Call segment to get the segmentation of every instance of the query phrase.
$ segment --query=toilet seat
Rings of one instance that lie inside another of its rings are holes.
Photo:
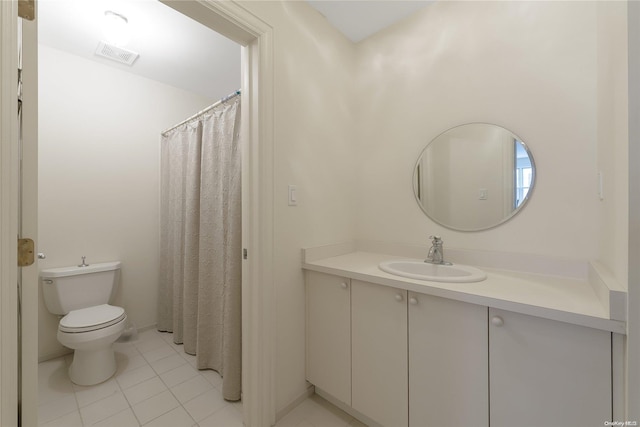
[[[93,331],[109,327],[122,321],[127,317],[123,308],[106,304],[100,305],[71,311],[59,321],[59,332],[73,333],[77,333]]]

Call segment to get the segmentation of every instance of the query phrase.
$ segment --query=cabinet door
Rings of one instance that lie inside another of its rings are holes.
[[[407,312],[406,291],[378,285],[352,280],[352,407],[363,414],[386,427],[406,427],[408,423],[407,338]]]
[[[488,354],[487,325],[488,307],[409,292],[409,426],[414,427],[470,427],[487,427],[489,422],[488,387]]]
[[[490,348],[490,421],[492,427],[515,426],[525,427],[601,425],[612,418],[611,393],[611,333],[604,331],[490,308],[489,344]]]
[[[350,322],[350,279],[309,271],[306,274],[307,330],[307,380],[339,400],[349,405],[351,404],[351,345]]]

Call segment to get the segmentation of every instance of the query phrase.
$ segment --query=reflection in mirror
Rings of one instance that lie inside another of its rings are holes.
[[[531,160],[530,155],[521,141],[515,140],[516,166],[516,191],[515,198],[516,202],[514,207],[518,208],[527,197],[531,186],[533,175],[532,161]]]
[[[464,231],[478,231],[494,227],[513,217],[527,202],[532,192],[535,180],[535,167],[532,155],[522,140],[510,131],[495,125],[480,123],[472,123],[453,128],[441,134],[428,144],[419,157],[414,172],[414,192],[419,205],[432,220],[448,228]]]

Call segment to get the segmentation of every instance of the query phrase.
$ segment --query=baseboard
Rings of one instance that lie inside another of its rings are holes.
[[[66,348],[53,352],[44,355],[40,355],[38,358],[38,363],[41,363],[50,360],[65,356],[71,354],[73,354],[73,350]]]
[[[359,421],[366,425],[370,427],[383,427],[383,426],[343,402],[335,398],[331,395],[316,387],[314,392],[319,396],[326,400],[333,405],[355,418]]]
[[[315,389],[313,385],[308,383],[307,389],[302,394],[276,413],[276,423],[285,416],[309,397],[315,393]]]
[[[157,325],[157,324],[153,323],[155,324],[148,325],[143,327],[137,327],[137,330],[140,334],[140,332],[144,332],[148,330],[155,329],[156,329]]]

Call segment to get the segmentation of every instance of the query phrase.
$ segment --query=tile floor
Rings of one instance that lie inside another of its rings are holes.
[[[222,378],[213,370],[196,370],[195,357],[184,353],[182,346],[172,343],[172,334],[149,330],[139,334],[135,341],[114,344],[118,367],[115,376],[103,383],[93,386],[77,386],[68,379],[67,367],[73,357],[67,356],[39,363],[39,402],[38,413],[40,426],[80,427],[85,426],[116,427],[140,426],[193,427],[242,427],[242,406],[240,402],[227,402],[221,397]]]
[[[67,367],[71,360],[71,355],[39,363],[39,405],[38,409],[39,425],[43,427],[81,427],[86,426],[109,427],[242,427],[242,404],[238,402],[227,402],[221,397],[222,378],[213,370],[195,370],[195,357],[184,353],[182,346],[173,343],[171,334],[149,330],[139,334],[135,341],[114,344],[118,368],[115,376],[103,383],[93,386],[77,386],[68,379]],[[313,396],[303,402],[278,422],[277,427],[333,427],[364,426],[356,420],[318,396]]]

